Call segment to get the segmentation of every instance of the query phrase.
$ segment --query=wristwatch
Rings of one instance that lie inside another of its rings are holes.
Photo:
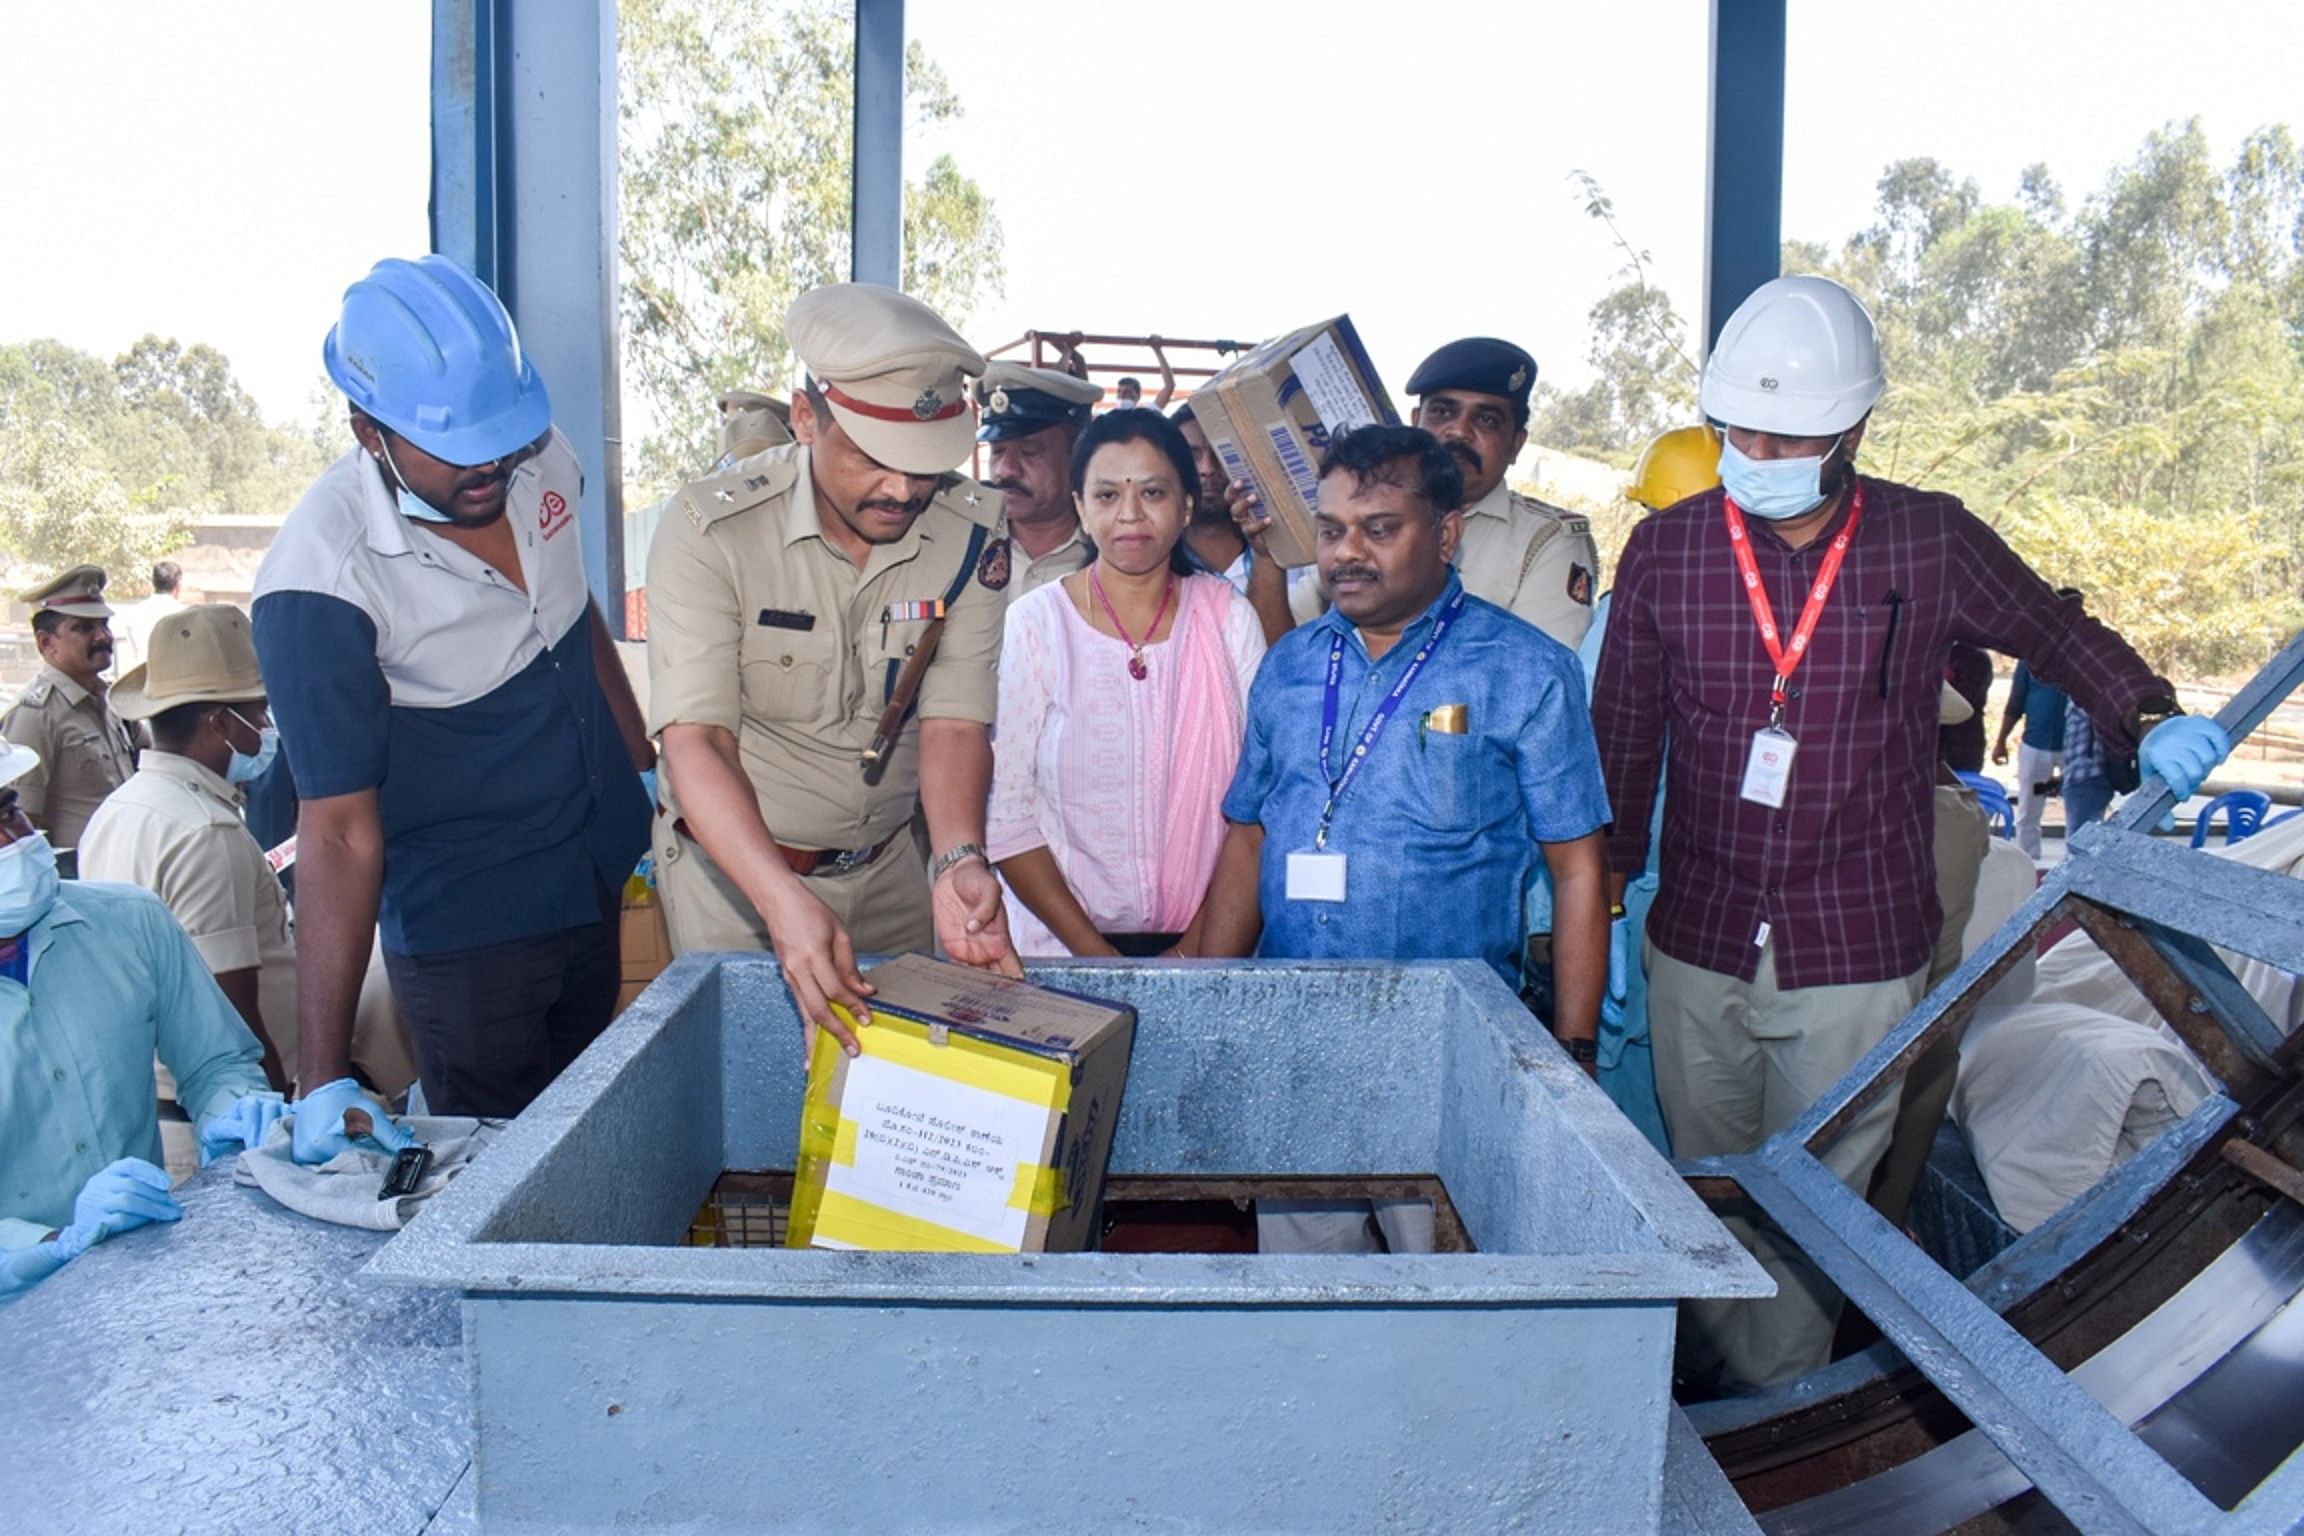
[[[955,846],[935,858],[929,869],[931,886],[945,873],[957,865],[970,859],[975,859],[990,862],[982,845],[974,842],[967,842]]]
[[[2148,696],[2138,703],[2130,718],[2132,739],[2140,744],[2149,731],[2171,718],[2183,713],[2176,699],[2164,694]]]
[[[1580,1064],[1591,1064],[1597,1062],[1597,1038],[1587,1037],[1555,1037],[1557,1041],[1568,1053],[1572,1060]]]

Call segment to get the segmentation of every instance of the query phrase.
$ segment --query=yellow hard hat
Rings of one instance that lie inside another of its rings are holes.
[[[1719,484],[1720,437],[1709,424],[1671,429],[1652,439],[1636,464],[1626,494],[1629,499],[1658,512]]]

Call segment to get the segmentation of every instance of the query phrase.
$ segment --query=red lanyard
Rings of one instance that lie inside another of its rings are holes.
[[[1780,637],[1771,604],[1752,555],[1744,517],[1731,498],[1722,499],[1727,530],[1748,600],[1776,673],[1771,692],[1771,728],[1780,726],[1788,681],[1802,660],[1862,516],[1863,494],[1860,481],[1852,487],[1849,517],[1828,548],[1788,648]]]

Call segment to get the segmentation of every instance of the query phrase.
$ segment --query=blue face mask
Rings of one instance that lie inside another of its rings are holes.
[[[398,507],[403,516],[416,521],[435,524],[446,524],[453,521],[450,516],[417,497],[409,488],[391,456],[388,444],[383,444],[380,439],[383,461],[389,469],[395,482]]]
[[[1792,520],[1814,510],[1825,501],[1824,468],[1840,447],[1839,439],[1821,456],[1756,461],[1743,453],[1723,434],[1718,471],[1727,494],[1741,511],[1768,521]]]
[[[279,734],[275,728],[254,726],[236,710],[227,708],[232,717],[259,735],[260,747],[252,756],[233,748],[226,772],[227,780],[235,784],[246,784],[259,778],[271,767],[279,749]]]
[[[22,935],[49,913],[57,897],[59,884],[55,854],[44,833],[35,832],[0,848],[0,938]]]

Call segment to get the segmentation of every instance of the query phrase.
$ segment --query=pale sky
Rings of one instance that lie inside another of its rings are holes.
[[[1503,334],[1531,348],[1548,378],[1572,384],[1584,377],[1585,315],[1622,262],[1568,177],[1591,171],[1685,314],[1698,310],[1706,106],[1707,0],[1459,0],[1448,6],[1236,0],[910,0],[910,31],[947,70],[967,117],[908,146],[914,164],[949,149],[994,199],[1006,230],[1007,294],[982,306],[968,330],[986,348],[1034,326],[1250,339],[1348,310],[1395,393],[1429,347],[1463,333]],[[6,146],[7,237],[0,240],[0,342],[47,335],[110,356],[152,331],[219,346],[272,416],[302,420],[341,289],[380,255],[416,253],[426,240],[429,1],[60,4],[0,2],[0,143]],[[2304,121],[2294,61],[2304,57],[2304,5],[2227,0],[2177,11],[2162,0],[1791,1],[1785,230],[1835,241],[1867,223],[1878,172],[1897,156],[1931,154],[2005,200],[2024,164],[2042,159],[2077,201],[2157,125],[2200,114],[2219,160],[2260,124]]]

